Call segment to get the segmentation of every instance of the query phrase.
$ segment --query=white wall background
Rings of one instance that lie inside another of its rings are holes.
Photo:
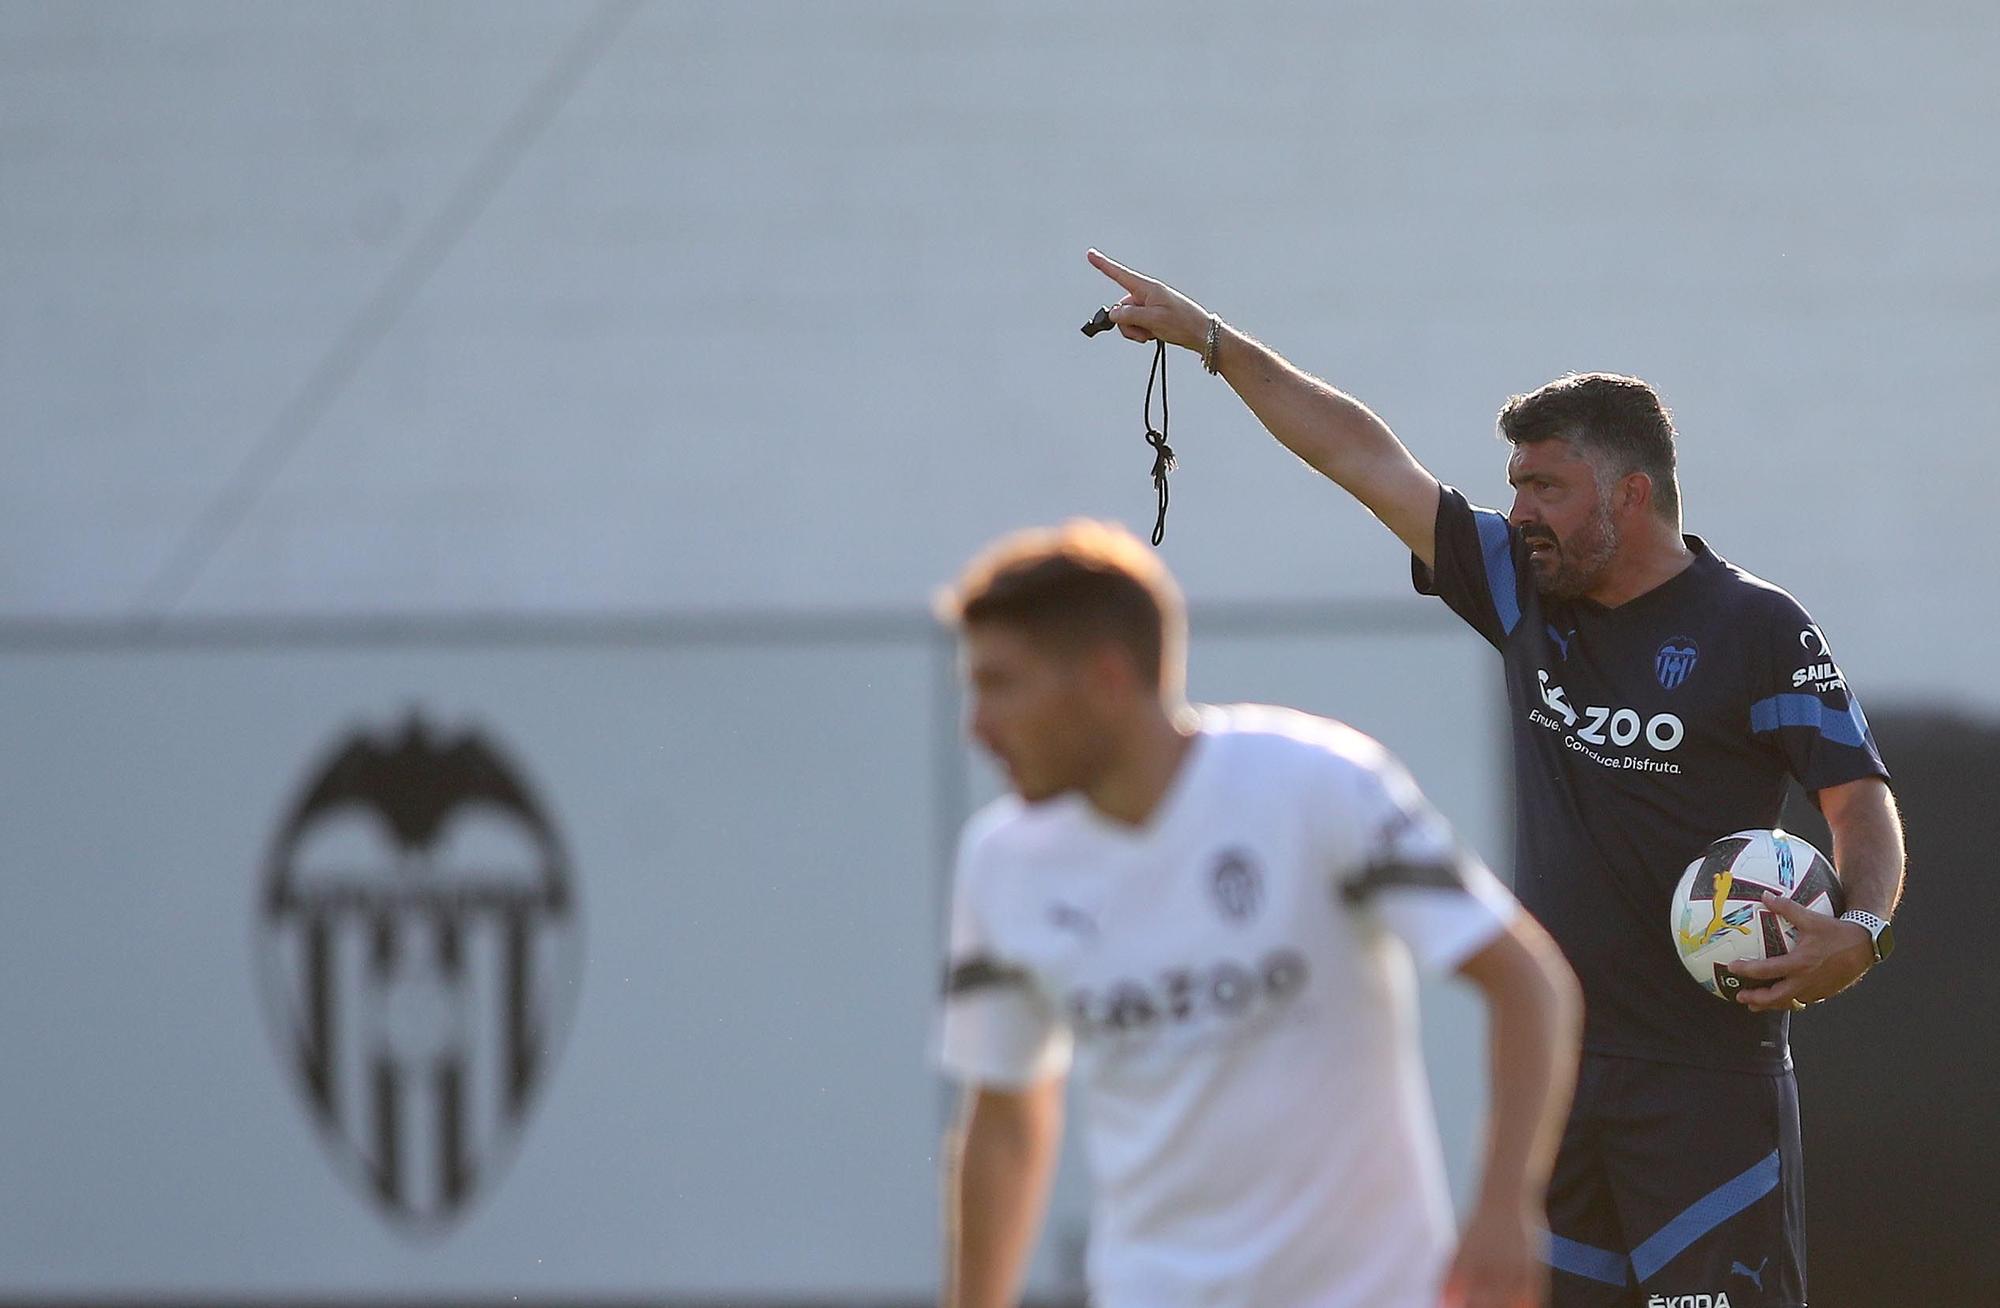
[[[1652,378],[1679,412],[1691,527],[1816,610],[1862,695],[2000,701],[1988,663],[1995,533],[1975,500],[2000,472],[2000,253],[1989,238],[2000,204],[1990,141],[2000,121],[2000,12],[1965,3],[1094,4],[351,3],[199,4],[8,3],[0,15],[0,612],[23,614],[910,605],[996,529],[1081,511],[1141,521],[1150,511],[1138,417],[1145,353],[1074,329],[1109,287],[1080,261],[1090,243],[1168,277],[1377,407],[1439,474],[1491,499],[1503,489],[1490,419],[1504,397],[1569,369],[1617,368]],[[1185,460],[1168,554],[1197,599],[1401,593],[1401,563],[1379,530],[1265,439],[1229,395],[1182,359],[1174,435]]]
[[[927,718],[930,652],[920,645],[812,649],[552,647],[477,652],[417,648],[137,651],[0,657],[0,698],[15,746],[0,754],[6,948],[0,950],[0,1033],[15,1054],[0,1085],[0,1294],[411,1294],[791,1292],[875,1302],[931,1280],[936,1095],[923,1060],[937,981]],[[500,744],[552,816],[574,867],[583,951],[579,1001],[514,1157],[460,1223],[424,1239],[389,1224],[323,1153],[266,1015],[256,944],[261,866],[279,823],[331,746],[360,727],[390,735],[413,705],[448,729],[472,725]],[[801,728],[840,742],[841,768],[800,744]]]

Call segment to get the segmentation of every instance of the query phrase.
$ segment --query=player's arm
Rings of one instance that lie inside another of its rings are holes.
[[[1781,754],[1791,775],[1813,796],[1832,830],[1834,863],[1848,907],[1889,919],[1900,896],[1904,869],[1903,834],[1880,753],[1855,694],[1836,664],[1824,633],[1794,600],[1771,610],[1766,658],[1756,667],[1750,721],[1752,737],[1769,742]],[[1872,939],[1864,926],[1808,912],[1786,898],[1773,896],[1765,904],[1797,930],[1795,938],[1783,956],[1731,965],[1737,976],[1762,984],[1740,988],[1736,999],[1756,1011],[1782,1010],[1824,1000],[1854,984],[1876,961]]]
[[[945,1308],[1011,1308],[1016,1302],[1027,1261],[1041,1224],[1062,1135],[1064,1077],[1051,1076],[1019,1089],[977,1085],[967,1087],[959,1119],[946,1139],[945,1215],[946,1263]]]
[[[1757,1012],[1781,1010],[1824,1000],[1852,986],[1874,963],[1874,947],[1868,931],[1859,925],[1812,912],[1783,897],[1770,897],[1765,904],[1797,928],[1798,936],[1784,956],[1732,965],[1737,975],[1768,984],[1740,989],[1737,999]],[[1892,917],[1901,895],[1906,861],[1901,821],[1889,785],[1878,777],[1867,777],[1823,788],[1814,795],[1833,835],[1833,859],[1849,908],[1864,910],[1886,920]]]
[[[1440,484],[1408,451],[1385,423],[1360,402],[1301,370],[1255,339],[1223,323],[1214,357],[1216,368],[1269,432],[1303,461],[1347,490],[1398,536],[1427,567],[1433,565]],[[1201,353],[1209,325],[1206,311],[1190,298],[1091,249],[1087,259],[1127,292],[1110,314],[1126,338],[1143,341],[1158,339]]]
[[[1457,972],[1480,990],[1488,1008],[1491,1106],[1485,1161],[1479,1189],[1447,1281],[1447,1302],[1474,1308],[1503,1308],[1545,1302],[1547,1271],[1543,1256],[1546,1189],[1574,1085],[1581,1026],[1581,999],[1576,980],[1552,940],[1525,913],[1515,913],[1505,929],[1460,965]]]
[[[1833,859],[1850,909],[1864,910],[1886,920],[1892,917],[1902,894],[1906,859],[1902,823],[1888,784],[1872,776],[1819,790],[1816,797],[1833,837]]]
[[[945,1308],[1012,1308],[1041,1221],[1062,1132],[1063,1089],[1071,1059],[1072,1036],[1032,971],[1005,953],[982,907],[982,875],[992,872],[985,815],[969,824],[960,848],[952,908],[939,1053],[943,1070],[966,1087],[960,1114],[943,1141],[945,1266]]]

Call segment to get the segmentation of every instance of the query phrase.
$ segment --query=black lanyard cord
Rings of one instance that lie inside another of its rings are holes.
[[[1144,404],[1145,440],[1156,451],[1151,475],[1158,495],[1158,514],[1152,536],[1152,544],[1156,547],[1162,543],[1169,501],[1168,474],[1177,467],[1176,455],[1167,443],[1168,411],[1166,342],[1157,339],[1155,356],[1149,374]],[[1155,375],[1158,380],[1162,413],[1159,429],[1154,429],[1151,420],[1151,407]]]

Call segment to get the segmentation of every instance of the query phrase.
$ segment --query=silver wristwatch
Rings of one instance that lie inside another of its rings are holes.
[[[1874,961],[1878,963],[1887,958],[1894,948],[1894,935],[1889,921],[1865,910],[1851,909],[1840,915],[1840,920],[1860,925],[1870,933],[1874,956]]]

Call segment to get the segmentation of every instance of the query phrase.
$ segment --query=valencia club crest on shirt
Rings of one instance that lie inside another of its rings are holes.
[[[1692,639],[1676,635],[1661,645],[1656,654],[1656,675],[1662,688],[1671,690],[1684,683],[1696,666],[1699,656],[1698,646]]]
[[[1217,908],[1225,919],[1239,922],[1246,921],[1259,910],[1263,894],[1262,876],[1251,854],[1242,848],[1232,848],[1220,854],[1213,865],[1210,886]]]

